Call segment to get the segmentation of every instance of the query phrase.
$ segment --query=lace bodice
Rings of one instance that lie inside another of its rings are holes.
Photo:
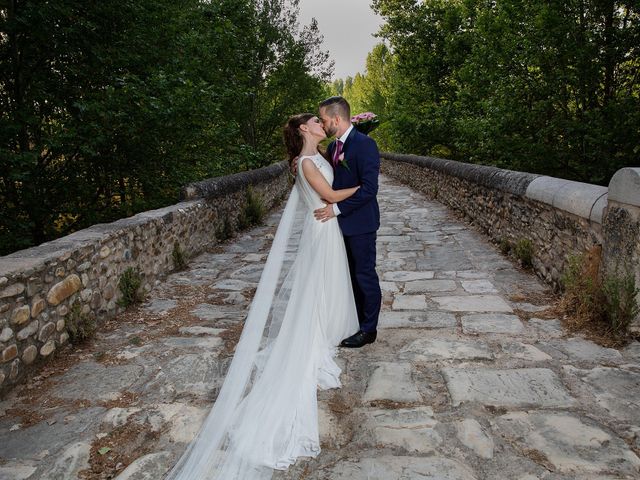
[[[333,169],[329,162],[319,153],[313,156],[301,156],[297,162],[297,180],[296,184],[302,199],[307,207],[313,210],[325,206],[325,204],[322,200],[319,195],[308,182],[303,173],[302,164],[303,159],[307,158],[311,159],[330,185],[332,185],[334,177]]]

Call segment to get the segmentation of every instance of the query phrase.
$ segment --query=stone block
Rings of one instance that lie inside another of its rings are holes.
[[[12,344],[3,350],[0,359],[1,362],[4,363],[8,362],[16,358],[18,354],[18,349],[16,344]]]
[[[366,391],[363,398],[363,402],[368,403],[378,400],[386,400],[403,403],[413,403],[421,401],[421,397],[411,377],[411,365],[408,363],[391,363],[384,362],[377,365],[368,382]]]
[[[439,338],[420,338],[413,341],[408,345],[401,349],[399,357],[403,359],[410,359],[414,362],[418,361],[427,362],[441,360],[492,360],[494,356],[489,347],[485,342],[455,340],[451,340]]]
[[[29,345],[24,351],[22,355],[22,361],[27,365],[33,363],[37,356],[38,352],[37,348],[33,345]]]
[[[28,305],[24,305],[24,306],[14,309],[11,319],[11,324],[18,326],[23,324],[27,322],[30,318],[30,308]]]
[[[636,206],[640,206],[640,168],[637,167],[621,168],[614,174],[609,183],[609,188],[608,199],[619,203]]]
[[[56,329],[56,325],[52,322],[48,322],[41,328],[38,337],[38,341],[42,342],[46,341]]]
[[[32,302],[31,310],[31,314],[32,318],[37,318],[37,317],[44,309],[46,305],[46,303],[44,299],[40,298],[35,298]]]
[[[375,457],[366,457],[355,460],[340,460],[328,470],[325,478],[329,480],[414,480],[478,480],[471,468],[455,460],[447,458],[434,456],[424,457],[396,456],[392,455],[379,455]]]
[[[422,406],[414,408],[363,410],[365,418],[364,428],[372,433],[374,438],[374,446],[382,445],[390,447],[400,448],[409,452],[428,453],[433,452],[442,442],[442,438],[435,428],[438,423],[435,419],[431,407]]]
[[[21,366],[21,360],[18,358],[16,358],[12,361],[10,369],[9,376],[10,380],[15,380],[18,376],[20,372]]]
[[[84,442],[76,442],[66,447],[64,451],[59,454],[52,467],[41,476],[39,480],[56,480],[77,478],[80,471],[89,470],[89,463],[91,444]]]
[[[497,423],[499,429],[506,438],[523,448],[535,450],[543,454],[558,472],[569,474],[574,478],[585,478],[583,474],[616,474],[624,478],[635,477],[640,470],[640,460],[621,439],[613,436],[589,420],[584,420],[568,413],[524,412],[514,412],[500,417]]]
[[[44,357],[46,357],[50,355],[54,351],[56,347],[54,339],[50,339],[42,346],[40,350],[40,354]]]
[[[441,309],[450,311],[471,312],[513,312],[512,307],[503,299],[499,296],[491,295],[472,295],[470,296],[451,296],[433,297],[432,299],[438,303]]]
[[[81,288],[82,284],[81,280],[76,274],[72,274],[60,282],[54,285],[49,291],[47,295],[47,301],[52,305],[56,306],[76,292]]]
[[[514,315],[494,313],[492,314],[484,314],[466,315],[462,317],[462,326],[464,333],[473,333],[471,334],[484,333],[513,334],[523,333],[524,329],[522,323],[518,317]]]
[[[487,459],[493,458],[494,452],[494,442],[492,437],[487,433],[484,430],[477,420],[471,418],[467,418],[456,423],[457,436],[461,443],[481,457]]]
[[[456,290],[457,286],[455,281],[451,280],[417,280],[408,282],[405,285],[404,292],[409,294],[416,293],[441,292],[447,292]]]
[[[391,271],[383,274],[383,279],[387,281],[404,282],[418,280],[433,279],[435,274],[433,271]]]
[[[24,292],[25,288],[24,284],[20,283],[14,283],[0,291],[0,299],[8,298],[16,296]]]
[[[9,341],[14,335],[14,333],[12,329],[8,327],[6,327],[1,330],[0,335],[0,342],[4,343],[5,342]]]
[[[152,480],[162,478],[170,468],[172,455],[168,452],[162,451],[145,455],[138,458],[116,477],[115,480]]]
[[[393,300],[393,304],[392,306],[393,310],[426,310],[427,306],[427,301],[424,295],[396,295]]]
[[[462,287],[469,293],[476,294],[497,293],[495,286],[489,281],[485,279],[478,279],[474,280],[465,280],[461,281]]]
[[[457,323],[455,315],[449,312],[429,311],[419,312],[421,311],[383,311],[377,328],[448,328],[452,329],[456,327]]]
[[[614,418],[633,423],[638,421],[640,409],[640,373],[619,368],[603,367],[597,367],[588,371],[582,376],[582,380],[588,385],[598,404]]]
[[[38,321],[36,320],[31,322],[28,326],[24,328],[17,333],[16,337],[18,341],[23,341],[38,332]]]
[[[568,393],[554,372],[548,369],[539,368],[521,369],[481,369],[469,368],[465,369],[443,368],[443,372],[451,397],[452,405],[457,406],[464,402],[478,402],[484,405],[511,407],[569,407],[574,405],[575,401]]]

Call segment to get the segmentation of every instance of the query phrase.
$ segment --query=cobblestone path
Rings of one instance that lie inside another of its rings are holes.
[[[640,478],[640,343],[635,342],[621,351],[605,348],[567,332],[553,313],[552,298],[536,277],[515,267],[478,233],[456,220],[442,205],[383,177],[380,192],[382,224],[378,239],[378,267],[385,297],[377,342],[359,350],[341,350],[343,389],[320,392],[322,452],[317,459],[300,461],[287,472],[278,472],[273,479],[348,479],[352,480],[437,479],[456,480],[615,479]],[[275,212],[266,224],[192,260],[187,271],[174,274],[152,291],[146,303],[107,323],[92,342],[66,352],[29,384],[15,389],[0,405],[0,480],[49,479],[160,479],[197,430],[222,381],[279,218]]]

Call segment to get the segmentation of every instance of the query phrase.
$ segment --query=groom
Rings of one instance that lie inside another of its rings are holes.
[[[380,166],[379,152],[375,141],[366,135],[356,130],[351,123],[350,106],[344,98],[337,96],[326,99],[320,103],[319,110],[320,118],[327,136],[337,138],[328,146],[328,153],[334,168],[333,188],[337,190],[361,185],[361,187],[353,196],[336,204],[330,204],[313,212],[317,220],[326,221],[336,215],[344,238],[360,328],[358,332],[342,341],[341,347],[359,348],[376,340],[378,319],[381,306],[381,291],[376,270],[376,232],[380,225],[379,207],[376,199]]]

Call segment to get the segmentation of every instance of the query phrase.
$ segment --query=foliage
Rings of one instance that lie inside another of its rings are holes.
[[[218,241],[222,242],[227,240],[233,236],[233,227],[231,222],[228,217],[225,217],[221,225],[216,229],[215,236]]]
[[[369,135],[375,139],[381,149],[386,150],[392,150],[393,144],[390,135],[390,119],[392,118],[390,102],[392,90],[395,82],[394,73],[394,58],[389,49],[384,43],[380,43],[367,55],[365,75],[358,73],[352,78],[335,80],[330,86],[330,95],[342,95],[349,101],[353,115],[368,111],[375,113],[380,121],[379,127],[375,132]]]
[[[533,245],[530,239],[522,238],[513,246],[513,251],[515,255],[520,261],[522,266],[526,268],[531,268],[533,259]]]
[[[94,319],[82,313],[82,307],[79,302],[75,302],[72,306],[66,318],[65,324],[71,344],[79,344],[93,337],[96,330],[96,323]]]
[[[390,47],[389,59],[367,66],[367,74],[344,81],[340,86],[358,108],[386,115],[385,148],[403,152],[439,156],[606,185],[614,172],[621,167],[635,164],[640,147],[640,7],[637,2],[624,1],[574,0],[563,2],[504,0],[488,2],[477,0],[373,0],[373,8],[386,20],[379,34]],[[374,83],[385,102],[382,108],[373,105],[376,95],[367,90]]]
[[[122,296],[118,303],[121,307],[127,307],[142,300],[139,290],[142,283],[142,278],[137,268],[132,267],[128,267],[121,275],[118,286],[122,294]]]
[[[583,254],[571,256],[562,278],[564,293],[562,302],[564,311],[568,314],[574,324],[581,327],[585,325],[604,328],[606,334],[615,338],[623,337],[627,332],[629,325],[640,312],[640,306],[637,300],[640,289],[636,286],[634,274],[628,272],[624,274],[617,272],[606,275],[601,280],[599,271],[600,261],[600,250],[599,248]]]
[[[581,324],[588,323],[592,323],[599,320],[602,315],[602,292],[599,284],[598,273],[599,263],[595,263],[593,259],[591,261],[586,253],[579,255],[571,255],[568,259],[567,267],[563,273],[561,281],[564,292],[563,300],[564,310],[570,313],[577,323]]]
[[[499,246],[501,253],[506,255],[510,252],[513,246],[512,245],[508,238],[504,237],[500,239]]]
[[[0,2],[0,256],[96,224],[176,202],[182,185],[191,181],[260,167],[282,159],[281,128],[289,114],[313,110],[325,93],[325,84],[332,70],[326,54],[318,49],[321,37],[315,22],[301,29],[297,27],[298,0],[218,0],[214,2],[154,0],[57,0],[50,2]]]
[[[178,241],[175,241],[172,252],[172,257],[175,270],[182,270],[186,268],[187,263],[184,252],[180,245]]]
[[[607,322],[611,327],[615,333],[622,333],[626,332],[630,324],[640,312],[640,307],[638,304],[637,297],[640,291],[636,286],[634,274],[628,274],[623,276],[607,276],[604,280],[602,286],[604,301],[604,309]]]
[[[248,187],[246,191],[246,197],[244,206],[238,218],[238,228],[242,230],[252,226],[259,225],[262,221],[265,211],[263,202],[259,195],[255,193],[251,187]]]

